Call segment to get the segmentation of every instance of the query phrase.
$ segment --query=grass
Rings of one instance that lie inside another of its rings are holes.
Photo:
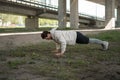
[[[0,28],[0,33],[7,33],[20,32],[34,32],[39,31],[50,30],[54,27],[39,27],[41,28],[33,29],[21,28]],[[73,28],[57,28],[60,30],[71,30]]]
[[[33,32],[38,31],[49,30],[53,27],[42,27],[37,29],[33,29],[21,28],[0,28],[0,33],[6,33],[19,32]]]
[[[113,41],[111,42],[116,42],[117,41],[118,42],[120,38],[120,34],[119,36],[120,32],[120,30],[112,30],[114,31],[109,31],[104,33],[104,32],[98,35],[96,34],[97,35],[92,35],[92,37],[98,38],[104,40]]]
[[[53,42],[44,42],[37,45],[33,45],[25,47],[20,47],[15,50],[7,51],[0,51],[0,66],[5,66],[1,68],[0,74],[5,77],[1,77],[0,75],[0,79],[13,80],[26,80],[24,79],[31,80],[37,78],[39,78],[45,80],[91,80],[120,80],[120,67],[119,69],[120,63],[120,41],[119,43],[120,37],[120,31],[107,31],[109,32],[104,32],[99,34],[93,35],[89,35],[87,36],[93,37],[100,38],[98,39],[106,40],[110,42],[109,50],[105,51],[100,50],[101,48],[101,46],[100,45],[92,44],[85,45],[81,44],[77,44],[76,46],[67,46],[67,50],[63,57],[57,59],[51,51],[52,50],[54,50],[55,46]],[[24,76],[24,73],[31,75],[33,76],[26,77],[28,76]],[[6,73],[4,69],[8,70],[7,71]],[[18,76],[21,75],[22,77]]]
[[[23,60],[15,60],[13,61],[8,61],[7,63],[9,68],[14,69],[18,69],[18,66],[21,65],[25,64],[27,62]]]
[[[50,30],[54,27],[39,27],[41,28],[34,29],[20,28],[0,28],[0,33],[7,33],[20,32],[34,32],[39,31]],[[75,29],[68,27],[64,28],[58,28],[58,30],[75,30]],[[88,28],[86,27],[86,29],[90,29]],[[82,29],[81,27],[80,30]],[[89,28],[92,29],[94,28]],[[98,27],[97,29],[99,29]],[[78,30],[77,28],[76,30]],[[83,27],[83,29],[84,29],[84,28]]]

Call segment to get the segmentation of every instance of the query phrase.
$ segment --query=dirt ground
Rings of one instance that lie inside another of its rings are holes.
[[[78,79],[77,77],[77,80],[120,80],[120,63],[111,62],[107,62],[107,61],[105,62],[100,62],[97,64],[90,65],[88,66],[84,69],[80,71],[77,75]],[[29,63],[22,65],[21,65],[16,69],[12,69],[6,66],[6,62],[8,61],[4,61],[0,62],[0,80],[66,80],[64,79],[59,79],[59,77],[54,79],[53,77],[45,76],[42,75],[42,76],[38,74],[33,74],[29,68],[31,65],[32,64],[27,64]],[[38,63],[37,61],[36,64],[40,65],[39,61]],[[19,59],[17,58],[16,58],[17,60]],[[70,80],[72,80],[71,78]]]
[[[120,80],[120,42],[116,41],[110,41],[110,46],[108,51],[103,51],[99,50],[99,47],[101,46],[93,45],[94,46],[88,45],[86,46],[82,45],[75,47],[68,46],[68,48],[64,57],[59,58],[55,58],[50,52],[54,47],[53,43],[45,43],[39,44],[35,46],[25,47],[20,48],[17,50],[4,51],[0,51],[0,80]],[[77,49],[81,48],[80,49],[80,50]]]

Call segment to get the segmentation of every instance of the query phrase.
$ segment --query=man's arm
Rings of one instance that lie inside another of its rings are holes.
[[[56,43],[55,42],[56,46],[56,50],[59,50],[60,48],[60,44]]]
[[[60,43],[60,52],[56,54],[56,56],[60,56],[63,55],[66,49],[66,41],[63,36],[59,37],[58,39]]]
[[[56,42],[55,41],[56,49],[53,51],[52,52],[56,53],[60,52],[60,44]]]

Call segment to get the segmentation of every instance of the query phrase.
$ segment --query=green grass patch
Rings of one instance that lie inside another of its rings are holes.
[[[97,35],[92,35],[92,37],[95,37],[103,40],[112,41],[117,41],[118,42],[120,38],[120,34],[119,36],[120,32],[120,30],[115,30],[111,31],[107,31],[103,32],[98,35],[96,34]]]
[[[99,80],[99,79],[103,80],[107,80],[106,78],[102,78],[101,77],[102,73],[103,75],[107,75],[107,72],[111,74],[113,74],[107,71],[109,71],[113,72],[117,74],[114,69],[115,67],[120,65],[120,41],[119,43],[120,37],[120,32],[118,31],[107,31],[99,34],[91,35],[88,36],[98,38],[100,39],[109,41],[110,44],[109,49],[110,50],[104,51],[100,50],[102,49],[101,45],[93,44],[83,45],[85,44],[78,44],[74,46],[67,46],[66,52],[63,57],[57,58],[54,55],[51,51],[55,49],[55,44],[52,42],[43,42],[39,44],[35,45],[31,45],[26,47],[20,47],[10,51],[0,51],[0,62],[1,60],[0,64],[4,64],[6,67],[10,68],[10,71],[8,70],[7,69],[8,73],[6,74],[12,74],[9,72],[14,71],[12,72],[18,71],[19,74],[19,69],[24,70],[25,69],[23,72],[31,75],[35,77],[48,78],[47,80],[89,80],[89,76],[91,77],[95,80]],[[109,68],[107,67],[111,67],[110,70],[106,71],[105,70]],[[16,74],[13,74],[13,78],[14,80],[14,75],[20,75],[15,73]],[[116,70],[119,74],[119,70],[120,69]],[[4,74],[6,73],[2,72],[0,74]],[[115,78],[114,78],[114,80],[120,80]],[[21,68],[20,66],[22,66],[22,69]],[[97,78],[94,78],[92,77],[96,77]]]
[[[11,51],[13,52],[9,53],[9,56],[14,57],[25,57],[26,53],[25,52],[15,51]]]

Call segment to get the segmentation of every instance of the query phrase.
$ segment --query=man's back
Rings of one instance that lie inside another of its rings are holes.
[[[66,31],[56,30],[53,32],[51,32],[52,37],[55,41],[60,42],[62,38],[63,39],[65,40],[67,44],[72,45],[76,43],[76,38],[77,36],[76,31],[71,31],[73,30],[69,31]]]

